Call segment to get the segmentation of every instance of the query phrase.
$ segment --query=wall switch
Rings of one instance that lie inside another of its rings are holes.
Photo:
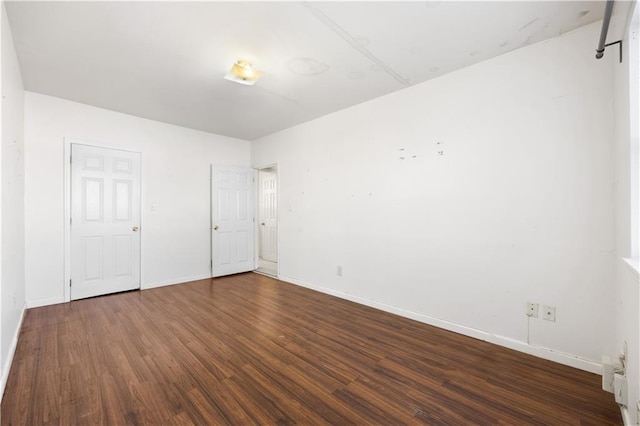
[[[337,276],[342,276],[342,266],[340,265],[338,265],[336,270]]]
[[[527,316],[536,318],[538,317],[538,313],[539,305],[536,303],[528,302],[527,307]]]
[[[543,305],[543,319],[549,321],[555,322],[556,320],[556,308],[552,306]]]

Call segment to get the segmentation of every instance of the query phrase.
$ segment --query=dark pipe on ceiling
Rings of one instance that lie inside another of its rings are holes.
[[[607,0],[605,10],[601,32],[600,39],[596,52],[596,59],[600,59],[603,57],[606,45],[605,46],[609,26],[611,18],[613,8],[614,4],[614,0]]]

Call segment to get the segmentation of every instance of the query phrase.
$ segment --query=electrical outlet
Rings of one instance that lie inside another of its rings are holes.
[[[615,400],[617,403],[626,407],[628,403],[628,384],[626,376],[615,372],[614,377],[614,392]]]
[[[543,305],[543,319],[549,321],[555,322],[556,320],[556,308],[552,306]]]
[[[538,311],[539,307],[538,303],[536,303],[528,302],[527,307],[527,316],[537,318],[538,316]]]
[[[337,271],[336,269],[337,276],[342,276],[342,267],[341,265],[337,265]]]

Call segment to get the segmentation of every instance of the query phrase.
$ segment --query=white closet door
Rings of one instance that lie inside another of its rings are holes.
[[[71,145],[71,300],[140,288],[140,153],[75,144]]]
[[[254,244],[254,219],[253,198],[254,170],[249,168],[211,166],[211,212],[212,224],[211,231],[212,253],[212,277],[221,276],[250,271],[255,269]]]

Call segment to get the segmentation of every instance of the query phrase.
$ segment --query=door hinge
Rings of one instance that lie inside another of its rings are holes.
[[[72,287],[72,281],[70,278],[70,287]]]
[[[213,268],[213,262],[214,261],[210,260],[210,269],[212,272]]]

